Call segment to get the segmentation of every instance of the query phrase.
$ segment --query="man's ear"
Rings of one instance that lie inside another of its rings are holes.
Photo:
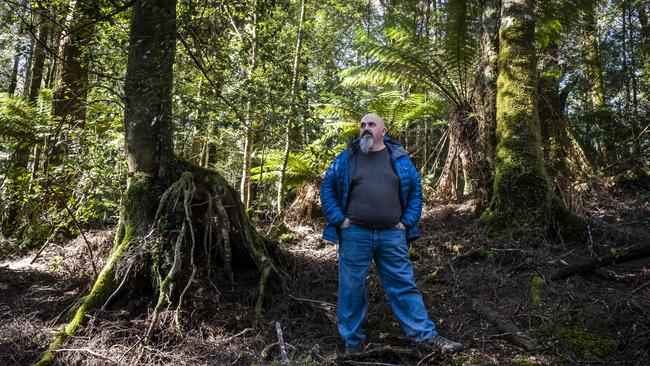
[[[385,127],[383,127],[382,132],[382,136],[384,136],[386,134],[387,130],[387,128]]]

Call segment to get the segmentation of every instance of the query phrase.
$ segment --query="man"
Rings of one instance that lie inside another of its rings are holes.
[[[420,237],[417,225],[421,215],[422,197],[420,177],[406,150],[387,136],[383,119],[375,114],[366,114],[360,122],[360,137],[348,148],[338,155],[326,173],[321,188],[321,202],[327,221],[323,235],[325,239],[339,244],[339,275],[338,330],[345,343],[345,353],[363,352],[365,335],[362,326],[366,316],[368,306],[365,279],[373,259],[392,309],[406,335],[414,339],[448,351],[458,351],[462,349],[462,345],[437,335],[436,327],[429,318],[420,293],[415,284],[412,265],[408,256],[408,243]]]

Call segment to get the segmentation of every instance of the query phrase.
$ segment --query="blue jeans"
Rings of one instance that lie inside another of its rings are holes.
[[[420,340],[424,340],[436,335],[436,327],[428,316],[421,294],[415,284],[412,265],[408,255],[408,248],[405,231],[397,228],[374,230],[351,224],[348,228],[340,229],[341,241],[339,249],[339,287],[338,310],[338,330],[347,347],[355,346],[366,337],[362,325],[367,315],[368,303],[365,279],[373,259],[389,302],[394,313],[405,334],[409,337]]]

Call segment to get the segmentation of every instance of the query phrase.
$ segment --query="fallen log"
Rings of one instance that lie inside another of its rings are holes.
[[[616,264],[643,258],[650,256],[650,245],[643,244],[626,248],[614,249],[612,250],[613,254],[611,255],[597,257],[588,259],[568,266],[560,269],[550,276],[552,280],[558,280],[567,278],[574,275],[586,273],[592,271],[597,268]]]
[[[482,304],[475,300],[473,303],[473,307],[475,311],[486,318],[493,323],[502,331],[510,335],[510,336],[514,342],[529,351],[534,351],[538,348],[535,342],[532,338],[522,331],[513,323],[505,319],[500,318],[497,313],[487,306]]]

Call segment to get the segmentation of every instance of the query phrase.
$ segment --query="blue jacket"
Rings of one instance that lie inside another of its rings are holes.
[[[327,221],[323,235],[323,239],[336,243],[340,243],[340,236],[339,227],[346,217],[345,212],[348,202],[352,176],[356,168],[356,153],[358,149],[358,142],[356,142],[339,154],[328,169],[323,180],[320,190],[321,204]],[[410,242],[420,237],[417,225],[421,215],[422,203],[422,191],[420,177],[406,150],[396,142],[384,135],[384,143],[390,154],[393,166],[399,178],[402,213],[401,221],[406,227],[407,240]]]

